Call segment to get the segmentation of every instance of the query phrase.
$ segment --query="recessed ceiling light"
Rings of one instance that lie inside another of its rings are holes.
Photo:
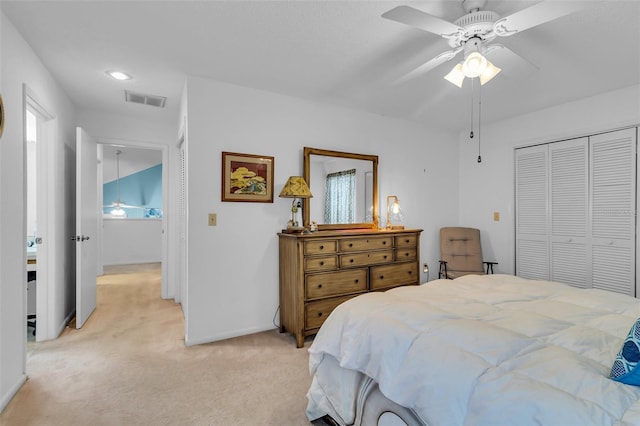
[[[128,80],[132,79],[132,76],[120,71],[106,71],[106,74],[115,79],[121,81]]]

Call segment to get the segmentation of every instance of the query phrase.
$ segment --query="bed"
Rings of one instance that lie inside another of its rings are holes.
[[[614,362],[631,329],[640,316],[640,301],[628,296],[596,289],[580,289],[553,282],[528,280],[504,274],[479,276],[466,276],[453,280],[436,280],[426,284],[361,295],[338,306],[324,323],[309,349],[309,366],[313,379],[308,394],[307,416],[310,421],[321,419],[343,425],[405,424],[410,425],[640,425],[640,387],[622,383],[609,377]]]

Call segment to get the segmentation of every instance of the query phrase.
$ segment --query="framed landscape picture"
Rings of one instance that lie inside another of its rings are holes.
[[[245,154],[228,152],[222,152],[222,201],[243,202],[273,202],[274,157],[249,154]]]

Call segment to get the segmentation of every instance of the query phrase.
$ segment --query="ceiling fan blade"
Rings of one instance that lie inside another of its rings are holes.
[[[585,2],[571,1],[544,1],[524,9],[502,18],[495,22],[493,27],[496,35],[504,37],[509,36],[541,24],[548,22],[577,11],[586,7]]]
[[[408,6],[398,6],[382,14],[382,17],[391,20],[401,23],[426,31],[439,35],[445,38],[453,38],[457,35],[465,32],[465,30],[450,22]]]
[[[454,58],[457,54],[463,50],[462,47],[451,51],[447,51],[442,53],[416,68],[397,80],[396,80],[395,84],[402,84],[422,74],[426,73],[439,65],[448,61]]]
[[[539,69],[539,68],[530,62],[503,45],[499,44],[492,44],[486,47],[485,54],[490,61],[501,69],[503,74],[521,79],[525,78]]]

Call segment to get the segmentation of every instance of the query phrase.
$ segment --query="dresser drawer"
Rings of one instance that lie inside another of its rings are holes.
[[[407,262],[392,265],[376,266],[371,268],[370,283],[370,289],[373,290],[409,284],[418,284],[419,276],[417,262]]]
[[[381,249],[393,247],[393,237],[389,236],[383,237],[356,238],[339,240],[339,249],[341,252],[360,251]]]
[[[325,300],[307,303],[305,306],[305,329],[307,330],[319,328],[334,309],[339,305],[355,296],[348,296],[346,297],[333,298]]]
[[[338,263],[338,258],[334,255],[335,256],[311,257],[304,257],[304,268],[305,272],[310,271],[325,271],[337,269]]]
[[[417,245],[417,236],[415,235],[404,235],[400,236],[396,236],[395,239],[395,247],[416,247]]]
[[[308,274],[305,278],[305,299],[314,299],[365,291],[367,290],[367,269],[353,269],[329,273]]]
[[[396,256],[395,260],[398,261],[404,261],[415,260],[417,256],[417,250],[414,248],[401,248],[403,247],[396,249]]]
[[[393,250],[385,250],[379,251],[357,253],[340,255],[340,268],[362,266],[366,266],[375,264],[388,263],[394,261]]]
[[[335,253],[337,250],[337,240],[313,240],[309,241],[304,241],[304,255],[313,255],[327,253]]]

